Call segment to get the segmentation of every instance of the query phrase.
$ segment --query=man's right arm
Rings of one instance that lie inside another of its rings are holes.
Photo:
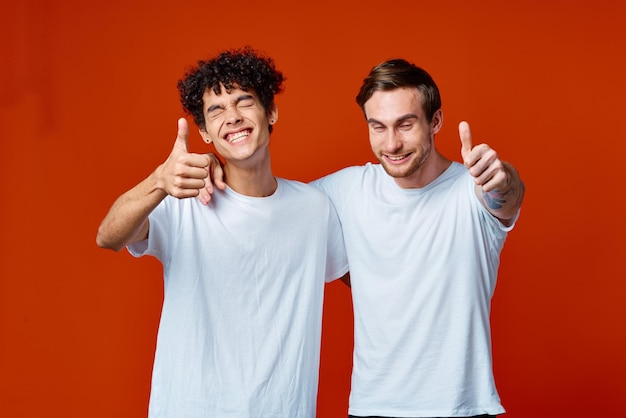
[[[168,194],[156,187],[156,171],[146,179],[119,197],[114,203],[98,228],[96,242],[99,247],[118,251],[131,244],[147,238],[149,227],[148,216]]]
[[[189,153],[187,149],[188,131],[188,126],[185,119],[178,119],[178,134],[171,153],[166,161],[144,180],[118,198],[113,205],[99,227],[96,240],[98,246],[118,251],[126,246],[147,238],[149,229],[148,216],[168,194],[178,198],[197,197],[199,189],[205,187],[205,180],[207,176],[208,156]]]

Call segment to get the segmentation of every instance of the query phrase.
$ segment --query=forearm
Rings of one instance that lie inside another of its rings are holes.
[[[106,248],[118,251],[128,245],[141,240],[147,238],[149,226],[148,219],[149,215],[168,194],[158,187],[156,177],[154,173],[143,181],[119,197],[114,203],[100,225],[97,234],[96,242],[99,247]]]
[[[519,211],[523,200],[525,189],[524,185],[519,176],[516,169],[510,164],[503,162],[504,169],[507,173],[506,180],[502,186],[489,191],[485,191],[479,187],[477,189],[477,195],[487,210],[493,215],[499,219],[505,224],[513,219]]]

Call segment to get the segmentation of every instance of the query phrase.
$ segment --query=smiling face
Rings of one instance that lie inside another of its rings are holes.
[[[421,184],[420,178],[425,177],[428,170],[431,155],[434,151],[434,136],[440,129],[442,122],[442,110],[438,109],[429,123],[424,112],[421,93],[417,88],[406,87],[387,91],[375,91],[363,106],[369,129],[369,136],[371,148],[385,170],[392,177],[403,187],[413,184]]]
[[[220,94],[216,94],[213,90],[207,90],[203,96],[203,109],[205,121],[205,128],[199,131],[206,143],[213,143],[218,153],[227,161],[254,161],[258,158],[269,157],[268,151],[269,137],[270,139],[269,125],[275,123],[278,113],[275,106],[267,112],[263,107],[254,91],[244,91],[236,87],[228,91],[222,86]]]

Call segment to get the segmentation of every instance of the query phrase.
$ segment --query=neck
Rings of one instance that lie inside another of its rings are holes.
[[[253,197],[266,197],[271,195],[276,191],[277,185],[277,181],[273,175],[270,162],[269,158],[258,164],[252,166],[248,166],[239,162],[226,162],[224,169],[225,181],[228,186],[235,191],[240,194]]]

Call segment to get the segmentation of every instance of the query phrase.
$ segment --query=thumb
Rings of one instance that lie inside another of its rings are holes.
[[[174,144],[174,148],[180,149],[186,152],[188,151],[188,142],[189,128],[186,119],[180,118],[178,121],[178,130],[176,139]]]
[[[464,156],[471,151],[473,147],[472,140],[471,132],[469,124],[465,121],[459,122],[459,134],[461,142],[462,147],[461,148],[461,152],[462,156]]]

